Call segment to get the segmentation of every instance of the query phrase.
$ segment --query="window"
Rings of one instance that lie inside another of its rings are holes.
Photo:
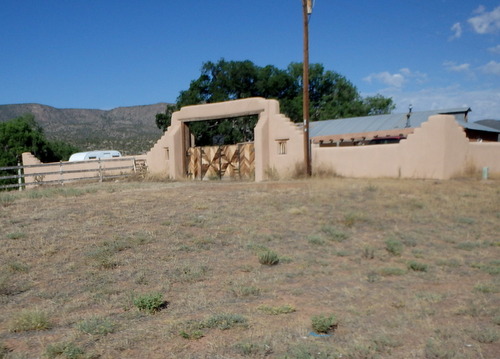
[[[278,143],[278,153],[279,155],[283,155],[287,153],[287,147],[286,149],[287,141],[285,140],[279,140]]]

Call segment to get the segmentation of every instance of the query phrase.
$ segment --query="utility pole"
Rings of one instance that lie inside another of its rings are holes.
[[[309,17],[312,13],[312,0],[302,0],[303,10],[303,24],[304,28],[303,37],[303,116],[304,124],[303,122],[304,140],[304,150],[305,172],[306,176],[311,176],[312,172],[310,155],[309,134],[309,26],[308,28],[309,21]]]

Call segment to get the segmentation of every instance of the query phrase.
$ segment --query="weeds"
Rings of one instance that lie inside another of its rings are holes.
[[[16,261],[8,263],[9,270],[12,272],[18,272],[27,273],[29,270],[29,266],[26,264],[21,262]]]
[[[319,333],[328,333],[332,332],[337,328],[338,324],[338,323],[337,319],[335,315],[331,315],[327,316],[323,315],[316,315],[311,318],[312,328],[314,332]]]
[[[393,238],[392,238],[385,240],[386,249],[391,255],[396,256],[401,256],[401,255],[403,251],[403,245],[400,241]]]
[[[24,310],[16,314],[12,319],[10,325],[10,331],[14,332],[37,331],[50,329],[52,326],[47,313],[40,310],[37,309],[33,310]]]
[[[471,338],[481,343],[489,344],[498,341],[499,337],[499,332],[496,328],[484,327],[479,327],[474,330],[470,331],[470,334]]]
[[[231,292],[234,296],[238,298],[245,297],[256,297],[260,295],[262,291],[258,288],[254,286],[248,286],[236,285],[231,288]]]
[[[205,265],[201,264],[197,264],[195,265],[187,265],[180,267],[176,268],[169,272],[170,278],[174,281],[182,283],[192,283],[204,280],[210,269]]]
[[[428,270],[428,265],[420,262],[414,261],[409,261],[407,265],[408,269],[413,271],[422,272],[427,272]]]
[[[273,251],[269,250],[259,254],[258,259],[259,259],[259,263],[263,265],[271,266],[279,264],[280,260],[278,254]]]
[[[262,357],[266,357],[272,353],[272,350],[270,345],[263,343],[240,342],[234,345],[234,350],[244,356]]]
[[[236,314],[216,314],[206,319],[202,324],[203,328],[213,329],[226,330],[231,329],[237,327],[241,327],[245,328],[248,326],[248,322],[246,318],[240,315]]]
[[[53,359],[61,357],[68,359],[77,359],[84,358],[84,354],[85,354],[84,350],[77,346],[73,343],[69,342],[70,343],[66,343],[61,343],[51,344],[46,348],[45,355],[48,359]]]
[[[379,269],[379,274],[383,276],[399,276],[403,275],[407,273],[405,269],[400,268],[396,267],[384,267]]]
[[[6,207],[10,205],[15,202],[16,197],[8,193],[4,193],[0,192],[0,204],[2,207]]]
[[[483,294],[497,293],[500,291],[499,287],[494,284],[480,283],[479,283],[474,286],[474,291],[476,292],[485,293]]]
[[[316,235],[311,235],[313,236],[309,236],[308,240],[308,244],[309,243],[313,245],[322,246],[326,244],[325,240],[320,236]]]
[[[138,308],[140,311],[144,311],[150,313],[148,314],[153,314],[159,311],[165,307],[167,303],[165,302],[161,293],[150,293],[148,294],[140,295],[136,297],[133,301],[134,306]]]
[[[457,354],[454,348],[450,348],[449,346],[432,339],[427,341],[424,351],[424,359],[452,359],[457,357]]]
[[[277,306],[260,305],[257,309],[267,314],[274,315],[287,314],[295,312],[296,310],[293,306],[286,304],[287,305]]]
[[[196,340],[200,339],[205,336],[205,334],[202,329],[203,329],[203,322],[200,321],[190,320],[181,324],[181,328],[179,330],[179,335],[183,338],[189,340]]]
[[[26,237],[26,233],[22,232],[10,232],[12,233],[8,233],[6,237],[9,239],[17,240],[18,239],[22,239]]]
[[[84,333],[92,335],[100,336],[104,336],[115,331],[115,326],[112,322],[105,318],[97,317],[93,317],[82,321],[77,324],[77,328]]]
[[[368,259],[374,259],[375,257],[375,253],[376,249],[374,247],[370,246],[365,246],[363,249],[362,256],[363,258]]]
[[[366,220],[364,216],[357,212],[350,212],[346,214],[345,213],[342,223],[348,228],[352,228],[356,224],[362,222],[366,222]]]
[[[348,234],[334,227],[329,225],[324,225],[321,229],[322,232],[326,234],[329,238],[329,239],[334,241],[337,242],[342,242],[349,238]]]

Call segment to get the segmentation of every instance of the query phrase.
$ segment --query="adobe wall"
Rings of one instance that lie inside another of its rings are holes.
[[[467,166],[469,166],[468,170],[474,170],[478,172],[485,167],[489,167],[489,173],[493,176],[500,177],[500,143],[496,142],[469,142],[469,150],[467,160]]]
[[[347,177],[390,177],[436,179],[448,179],[465,175],[473,168],[489,167],[491,175],[500,174],[500,143],[473,143],[469,142],[462,127],[458,125],[452,116],[438,115],[432,116],[419,128],[398,144],[345,147],[320,147],[316,145],[312,147],[312,157],[313,173],[328,171]]]
[[[133,166],[136,160],[145,160],[145,156],[128,156],[120,157],[118,161],[111,159],[101,161],[97,160],[92,160],[81,162],[70,162],[66,161],[62,162],[43,163],[28,151],[22,154],[22,160],[23,166],[37,165],[39,166],[24,168],[25,182],[26,186],[36,185],[38,181],[65,181],[83,178],[99,177],[99,165],[106,175],[118,175],[128,171],[124,169],[120,169],[112,170],[120,167]],[[30,176],[37,173],[37,176]]]
[[[249,98],[245,99],[209,104],[187,106],[178,111],[173,113],[170,126],[160,139],[146,155],[148,168],[150,173],[168,177],[178,180],[185,178],[185,155],[187,148],[191,145],[185,124],[189,122],[250,115],[258,115],[258,121],[254,130],[255,164],[255,181],[267,180],[271,176],[287,177],[292,175],[297,162],[303,162],[304,151],[303,145],[299,145],[303,140],[303,134],[294,123],[280,113],[278,101],[261,98]],[[279,154],[278,142],[286,141],[286,153]]]

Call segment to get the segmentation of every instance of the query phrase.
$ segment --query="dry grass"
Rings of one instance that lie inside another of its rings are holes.
[[[173,183],[108,183],[22,193],[0,193],[0,358],[56,357],[61,358],[465,358],[497,358],[500,351],[500,182],[461,180],[453,181],[358,180],[321,178],[286,182],[250,183],[191,182]],[[335,315],[337,327],[331,335],[318,337],[312,333],[312,318]],[[14,327],[22,313],[43,312],[50,325],[45,328]],[[151,311],[141,310],[133,303],[154,293],[164,302]],[[260,253],[278,253],[279,263],[272,266],[259,264]],[[273,316],[261,308],[271,308]]]

